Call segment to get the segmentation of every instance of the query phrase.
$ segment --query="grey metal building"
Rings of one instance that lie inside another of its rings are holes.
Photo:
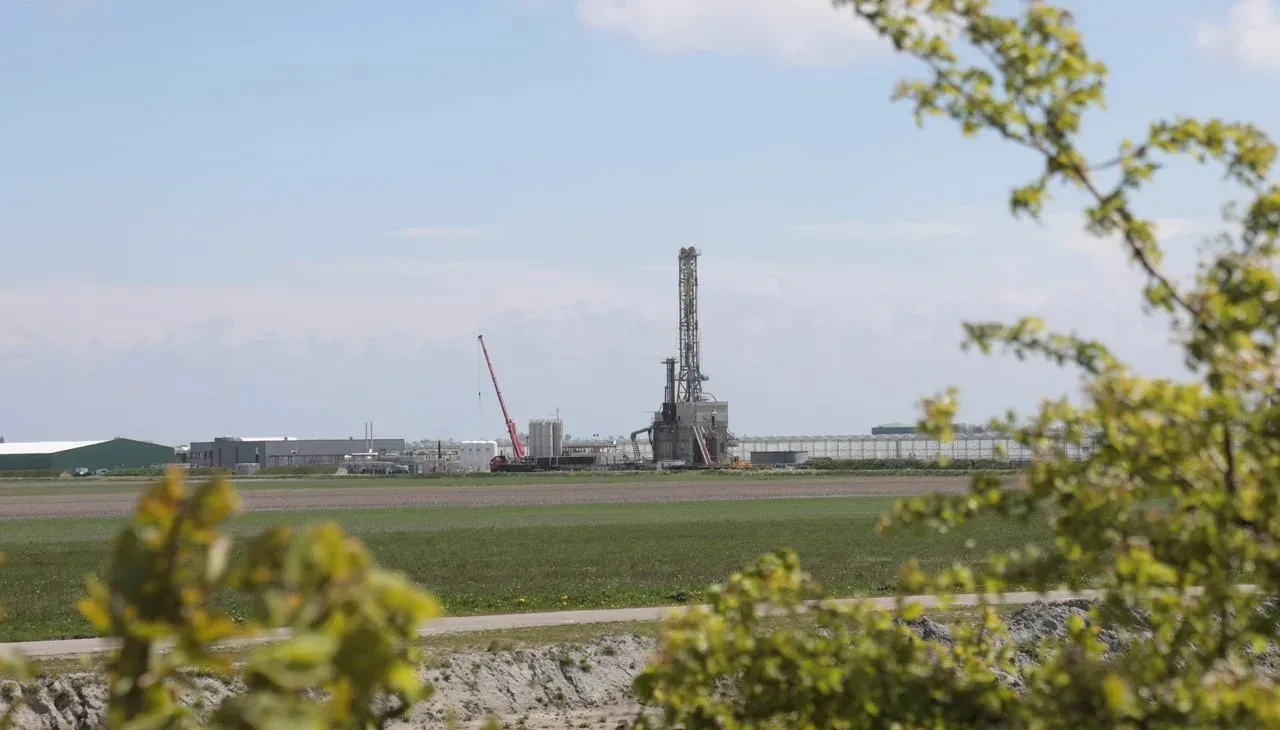
[[[749,455],[751,465],[764,466],[793,466],[802,464],[808,459],[805,451],[785,450],[776,451],[751,451]]]
[[[348,455],[373,453],[380,455],[403,452],[406,447],[404,438],[346,439],[297,439],[289,437],[240,437],[224,436],[208,442],[191,442],[188,460],[192,467],[234,468],[238,464],[256,464],[260,468],[325,465],[339,466]]]

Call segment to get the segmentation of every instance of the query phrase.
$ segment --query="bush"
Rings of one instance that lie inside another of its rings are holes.
[[[155,478],[162,476],[165,472],[165,468],[155,467],[150,468],[142,468],[116,469],[107,471],[109,476],[122,477]]]
[[[204,725],[211,728],[379,728],[431,692],[418,678],[418,655],[413,646],[421,623],[440,614],[439,605],[398,574],[377,569],[359,541],[346,536],[332,523],[295,530],[277,526],[248,543],[241,558],[232,560],[232,542],[219,528],[239,507],[238,495],[225,478],[215,477],[189,494],[176,468],[143,495],[131,525],[117,538],[105,576],[90,579],[79,609],[101,635],[120,638],[122,645],[109,659],[107,728],[193,728],[200,725],[192,709],[176,701],[186,673],[192,669],[224,676],[239,673],[248,691],[225,701]],[[245,665],[237,671],[228,654],[215,650],[219,642],[255,636],[274,629],[288,629],[288,638],[252,651]],[[222,592],[240,592],[249,598],[254,614],[243,624],[210,606],[211,598]],[[0,659],[0,670],[21,674],[26,668],[14,658]]]
[[[956,472],[985,471],[1010,471],[1019,468],[1021,464],[1007,460],[989,459],[954,459],[946,462],[911,459],[834,459],[825,457],[807,460],[803,468],[825,471],[921,471]]]
[[[1089,201],[1084,217],[1091,234],[1118,242],[1143,275],[1147,309],[1166,318],[1189,371],[1185,381],[1140,377],[1097,341],[1049,331],[1037,320],[966,324],[965,347],[1037,357],[1079,369],[1084,384],[1082,406],[1064,399],[1045,402],[1032,418],[995,421],[994,430],[1046,456],[1028,467],[1025,489],[1012,487],[993,474],[975,475],[968,494],[911,498],[898,504],[885,529],[929,526],[945,532],[986,514],[1047,524],[1055,536],[1045,547],[991,556],[985,565],[926,574],[913,562],[903,567],[898,593],[978,591],[984,602],[1015,580],[1042,590],[1093,585],[1105,596],[1086,621],[1073,615],[1065,640],[1024,649],[1039,661],[1019,666],[998,612],[984,604],[981,624],[946,643],[922,639],[894,618],[915,619],[921,610],[900,598],[895,612],[866,603],[831,605],[789,552],[766,557],[713,592],[709,609],[695,609],[666,623],[655,660],[635,683],[639,696],[657,712],[639,721],[642,727],[719,728],[1135,728],[1280,728],[1280,691],[1262,650],[1276,647],[1280,560],[1280,268],[1280,187],[1269,179],[1278,149],[1261,131],[1249,124],[1183,118],[1151,124],[1140,140],[1122,141],[1111,160],[1092,161],[1079,146],[1084,114],[1102,106],[1106,67],[1089,56],[1069,14],[1044,2],[1026,2],[1018,16],[998,16],[986,0],[836,0],[927,69],[927,79],[899,84],[895,97],[913,101],[917,117],[949,116],[967,136],[986,130],[1031,152],[1043,163],[1042,173],[1010,194],[1012,212],[1038,218],[1053,184],[1066,183]],[[1155,224],[1136,213],[1131,199],[1171,157],[1217,165],[1245,196],[1242,206],[1226,206],[1226,221],[1237,230],[1210,241],[1194,282],[1180,285],[1163,272]],[[921,430],[949,440],[958,400],[951,390],[925,401]],[[794,623],[775,629],[761,622],[759,603],[811,617],[817,629]],[[1148,637],[1110,653],[1098,634],[1102,622]],[[1095,446],[1083,460],[1072,460],[1058,443],[1082,443],[1089,433]]]
[[[257,473],[263,476],[326,476],[335,474],[340,467],[333,465],[301,465],[299,466],[279,466],[262,468]]]
[[[0,478],[9,479],[26,479],[55,478],[60,476],[62,472],[58,470],[0,470]]]

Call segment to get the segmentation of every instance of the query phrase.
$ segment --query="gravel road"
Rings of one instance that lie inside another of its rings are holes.
[[[661,621],[673,612],[687,610],[681,606],[622,608],[477,616],[447,617],[436,619],[419,630],[421,637],[539,627]],[[52,658],[81,656],[111,651],[119,645],[114,639],[84,638],[10,643],[0,643],[0,653],[17,651],[31,658]],[[987,600],[995,605],[1026,605],[1041,602],[1059,602],[1078,599],[1096,600],[1102,594],[1092,590],[1073,591],[1059,590],[1044,593],[1026,592],[1012,592],[999,596],[988,596]],[[224,646],[250,645],[287,636],[286,632],[278,631],[260,638],[227,642]],[[937,608],[940,604],[939,599],[932,595],[907,596],[907,603],[918,603],[925,608]],[[960,594],[952,597],[952,606],[974,606],[980,603],[978,594]],[[881,609],[894,609],[896,597],[874,597],[869,601]],[[845,598],[834,600],[838,604],[846,604],[865,599]],[[761,609],[767,613],[772,609]]]
[[[795,479],[720,481],[494,485],[457,486],[335,487],[241,491],[246,511],[446,506],[536,505],[599,503],[659,502],[847,496],[906,496],[935,492],[958,492],[967,488],[967,477],[853,477],[838,479]],[[116,492],[101,494],[80,494],[0,495],[0,519],[48,517],[107,517],[132,515],[141,488],[135,492]]]

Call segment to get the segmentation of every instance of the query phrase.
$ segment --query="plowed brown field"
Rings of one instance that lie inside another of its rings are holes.
[[[241,492],[246,510],[311,510],[424,506],[472,506],[694,501],[849,496],[905,496],[934,492],[957,492],[966,489],[968,478],[957,477],[852,477],[836,479],[794,479],[592,484],[588,483],[451,486],[342,487],[279,489]],[[133,512],[141,487],[137,490],[95,494],[46,494],[0,495],[0,518],[125,516]]]

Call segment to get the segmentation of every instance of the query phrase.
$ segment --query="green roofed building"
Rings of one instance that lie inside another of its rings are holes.
[[[147,468],[168,464],[174,461],[175,449],[169,446],[123,438],[115,438],[110,440],[84,441],[29,442],[0,442],[0,472],[27,471],[71,471],[82,467],[91,470],[105,469],[110,470]]]
[[[872,427],[871,431],[872,435],[910,435],[915,434],[918,430],[916,426],[902,423],[892,423]]]

